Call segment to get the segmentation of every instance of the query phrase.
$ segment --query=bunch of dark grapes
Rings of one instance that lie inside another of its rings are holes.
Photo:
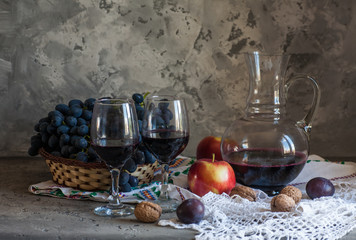
[[[54,110],[48,113],[47,117],[41,118],[34,128],[37,134],[31,137],[31,146],[28,151],[29,155],[33,156],[37,155],[40,148],[43,147],[48,152],[54,156],[79,160],[86,163],[99,161],[98,157],[94,151],[90,146],[90,125],[95,99],[93,98],[89,98],[83,102],[77,98],[69,101],[68,105],[62,103],[55,106]]]
[[[59,104],[55,106],[55,110],[49,112],[47,117],[41,118],[34,128],[37,134],[31,137],[31,146],[28,150],[28,155],[33,156],[38,155],[39,149],[43,147],[46,151],[54,156],[78,160],[87,163],[101,161],[90,145],[90,125],[95,99],[89,98],[83,102],[77,99],[70,100],[68,104]],[[129,192],[132,188],[137,186],[139,181],[137,177],[130,175],[137,170],[137,165],[154,163],[156,160],[143,144],[141,135],[138,149],[133,157],[126,162],[120,174],[120,190],[124,192]],[[140,131],[141,132],[144,109],[144,98],[142,94],[135,93],[132,97],[135,102]]]

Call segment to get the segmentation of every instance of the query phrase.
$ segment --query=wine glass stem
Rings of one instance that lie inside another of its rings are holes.
[[[111,198],[109,198],[109,204],[112,205],[120,205],[119,194],[119,182],[120,170],[115,168],[110,170],[112,182],[111,194]]]
[[[167,164],[162,164],[161,166],[162,182],[161,189],[161,193],[159,198],[162,200],[169,200],[168,187],[168,183],[169,169],[169,165]]]

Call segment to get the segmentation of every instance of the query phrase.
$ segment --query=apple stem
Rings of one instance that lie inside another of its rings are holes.
[[[215,154],[213,152],[212,156],[213,154],[212,162],[214,162],[215,158]]]

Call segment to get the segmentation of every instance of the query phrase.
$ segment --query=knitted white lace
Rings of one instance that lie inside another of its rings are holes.
[[[341,179],[332,181],[336,190],[334,196],[311,200],[305,193],[305,184],[296,186],[303,192],[303,198],[294,211],[286,213],[278,212],[271,212],[270,204],[271,198],[259,190],[257,202],[251,202],[238,196],[231,198],[225,194],[220,195],[209,193],[201,199],[205,206],[205,218],[198,224],[181,224],[178,219],[166,220],[161,220],[158,225],[165,226],[171,226],[175,228],[188,228],[197,230],[196,239],[222,239],[226,240],[231,239],[302,239],[338,239],[350,232],[356,225],[356,177],[346,179]]]

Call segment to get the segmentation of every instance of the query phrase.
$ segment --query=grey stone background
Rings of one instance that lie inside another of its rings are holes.
[[[322,92],[321,104],[313,126],[311,142],[311,153],[327,156],[356,156],[356,98],[356,0],[274,0],[270,1],[256,0],[233,1],[223,0],[157,0],[153,1],[133,0],[0,0],[0,156],[26,155],[34,124],[58,103],[67,103],[70,99],[119,95],[128,96],[136,92],[144,92],[178,94],[186,99],[190,114],[191,126],[191,139],[185,154],[194,156],[196,146],[200,139],[208,135],[222,135],[226,127],[244,110],[248,87],[247,70],[241,53],[252,50],[261,49],[277,52],[293,53],[287,74],[298,72],[311,74],[317,78]],[[298,85],[290,96],[288,103],[289,114],[298,121],[304,114],[310,101],[311,87],[307,85]]]

